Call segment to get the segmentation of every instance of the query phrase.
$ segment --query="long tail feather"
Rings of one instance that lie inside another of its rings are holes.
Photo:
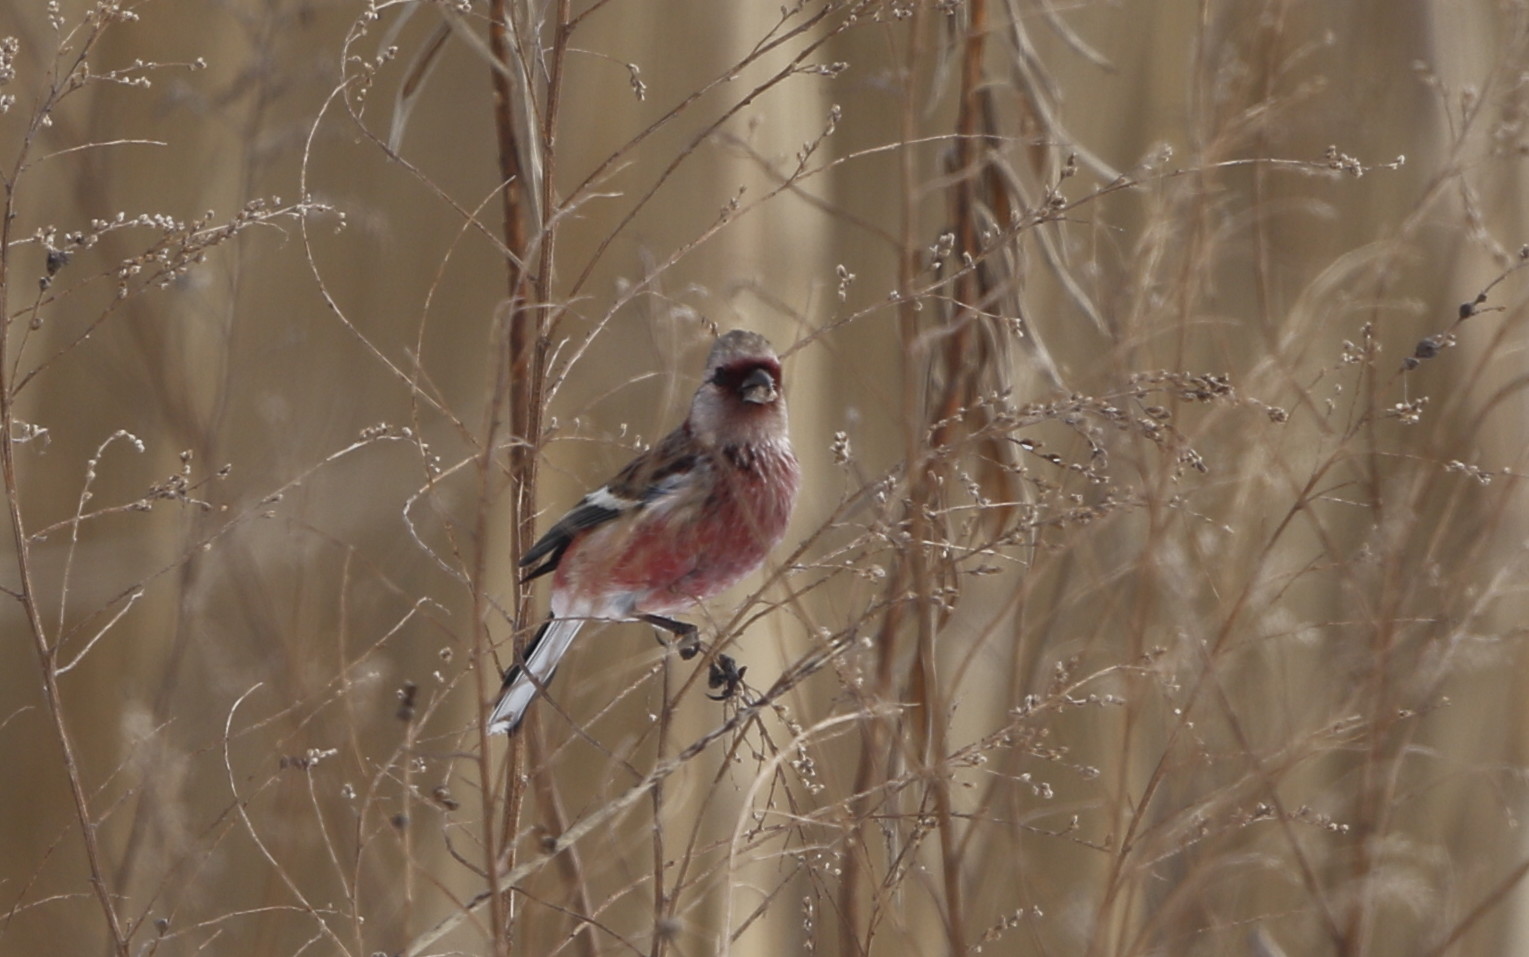
[[[526,648],[524,668],[518,663],[507,670],[499,699],[489,718],[489,734],[511,733],[516,729],[530,704],[537,694],[549,681],[583,623],[583,619],[554,617],[547,620]]]

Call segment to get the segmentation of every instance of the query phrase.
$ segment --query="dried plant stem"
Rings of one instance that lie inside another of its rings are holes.
[[[664,871],[665,853],[664,830],[662,817],[664,809],[664,781],[654,781],[652,789],[653,834],[652,839],[653,888],[652,893],[653,933],[648,957],[661,957],[668,945],[669,936],[664,930],[672,918],[672,910],[677,893],[673,895],[667,893]],[[660,709],[655,760],[663,761],[671,749],[671,714],[668,708]],[[669,701],[671,692],[671,672],[669,656],[666,654],[662,675],[662,700]]]
[[[21,430],[15,416],[15,391],[9,354],[10,326],[11,251],[15,248],[12,229],[17,217],[17,190],[40,118],[48,114],[46,105],[35,113],[14,166],[5,177],[3,207],[0,211],[0,476],[4,489],[19,587],[14,595],[23,610],[36,655],[46,711],[68,784],[89,872],[91,887],[107,926],[111,951],[121,957],[129,955],[129,941],[117,912],[106,862],[97,835],[97,824],[90,807],[86,788],[66,721],[59,685],[59,645],[50,641],[39,603],[28,534],[21,508],[21,491],[16,458],[16,439]],[[82,59],[102,33],[99,27],[87,35],[77,56]],[[56,86],[49,98],[56,101],[60,94]]]
[[[493,513],[495,444],[503,424],[503,398],[508,390],[508,367],[501,363],[495,377],[494,401],[489,403],[483,441],[476,457],[478,495],[472,564],[469,580],[472,598],[474,649],[479,666],[473,670],[478,702],[490,701],[499,683],[491,649],[493,643],[487,627],[492,606],[489,597],[489,521]],[[496,829],[493,823],[501,810],[495,807],[496,789],[486,783],[494,780],[491,741],[484,720],[477,721],[479,774],[485,785],[481,790],[485,871],[489,887],[489,909],[492,955],[510,954],[507,889],[500,883],[501,853],[507,858],[504,866],[513,867],[515,850],[513,841],[520,805],[522,748],[511,746],[504,774],[506,797],[501,825]]]
[[[547,58],[551,65],[539,100],[534,66],[543,62],[537,25],[528,22],[523,5],[510,9],[504,0],[490,0],[490,49],[497,63],[491,72],[502,190],[508,297],[502,316],[505,353],[497,373],[493,410],[509,409],[508,475],[511,513],[510,553],[518,556],[535,536],[537,456],[543,412],[550,331],[557,317],[546,305],[552,302],[556,220],[555,153],[560,97],[571,29],[571,4],[565,0],[556,3]],[[520,785],[528,759],[524,734],[513,739],[505,772],[506,798],[501,824],[507,867],[514,869],[514,843],[524,796]],[[560,855],[557,865],[581,916],[592,916],[593,905],[579,854]],[[564,828],[560,800],[551,781],[540,775],[536,782],[542,813],[554,834]],[[531,617],[528,592],[511,582],[512,604],[521,623]],[[592,928],[575,931],[581,952],[592,956],[596,950]],[[497,929],[507,917],[496,913],[492,919]],[[523,653],[522,641],[516,637],[516,654]],[[490,440],[484,449],[495,449],[499,443]]]
[[[39,613],[23,521],[20,511],[13,436],[15,426],[11,402],[0,394],[0,456],[20,582],[19,595],[37,654],[46,708],[74,805],[90,876],[90,883],[108,927],[112,951],[120,957],[127,957],[130,949],[116,910],[106,874],[105,860],[99,845],[95,820],[90,809],[85,787],[66,724],[57,678],[57,646],[50,646],[44,624]],[[0,265],[0,285],[4,285],[4,268]],[[0,314],[5,303],[0,296]],[[4,385],[0,383],[0,393],[4,393]]]
[[[514,416],[521,407],[513,402],[516,380],[515,351],[520,345],[517,296],[524,292],[524,254],[528,244],[522,207],[526,185],[517,140],[516,85],[530,82],[517,51],[511,52],[511,15],[504,0],[489,0],[489,44],[495,63],[490,73],[493,92],[493,116],[497,136],[501,186],[503,243],[506,249],[508,300],[501,312],[499,339],[507,353],[496,369],[485,434],[479,455],[477,562],[473,582],[475,630],[479,635],[478,701],[490,701],[498,674],[487,666],[493,659],[486,627],[488,576],[488,520],[492,513],[494,460],[502,413],[508,403]],[[516,857],[514,840],[523,800],[522,782],[525,757],[518,738],[510,747],[503,774],[505,800],[502,809],[494,806],[495,787],[483,787],[484,852],[487,863],[489,918],[492,954],[499,955],[511,952],[510,889],[501,884],[501,868],[514,868]],[[492,781],[491,742],[481,719],[479,725],[480,781]],[[509,452],[512,475],[517,473],[525,451],[514,442]],[[512,485],[512,509],[520,511],[519,483]],[[512,581],[510,607],[520,609],[517,586]],[[504,815],[496,829],[496,813]],[[512,527],[518,531],[522,525],[517,520]]]

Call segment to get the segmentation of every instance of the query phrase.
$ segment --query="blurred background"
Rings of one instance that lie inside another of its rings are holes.
[[[1526,949],[1524,491],[1529,6],[1519,2],[890,0],[884,2],[184,0],[23,2],[0,8],[4,485],[8,504],[0,678],[0,954],[563,954],[1510,955]],[[743,698],[707,701],[704,669],[667,654],[640,625],[590,627],[521,736],[484,739],[481,711],[546,596],[515,584],[514,561],[530,535],[681,419],[716,329],[759,329],[780,348],[804,488],[789,535],[765,570],[694,616],[749,672]]]

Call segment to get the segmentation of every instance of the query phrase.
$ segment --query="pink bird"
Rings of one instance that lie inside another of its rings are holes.
[[[544,534],[520,560],[527,581],[552,572],[550,617],[505,676],[500,696],[488,718],[490,734],[514,731],[537,693],[545,686],[583,624],[590,619],[643,621],[676,635],[685,659],[699,651],[697,626],[664,617],[714,596],[755,570],[784,534],[800,482],[799,466],[790,446],[779,358],[765,337],[737,329],[719,337],[709,354],[704,379],[693,398],[687,419],[657,445],[638,456],[606,484],[588,494]],[[732,686],[741,675],[728,658],[712,682]]]

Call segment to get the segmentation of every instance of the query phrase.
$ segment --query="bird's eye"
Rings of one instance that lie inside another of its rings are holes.
[[[761,362],[719,367],[713,375],[710,381],[719,387],[730,392],[739,392],[752,377],[756,379],[761,372],[768,376],[772,383],[778,381],[778,369]]]

